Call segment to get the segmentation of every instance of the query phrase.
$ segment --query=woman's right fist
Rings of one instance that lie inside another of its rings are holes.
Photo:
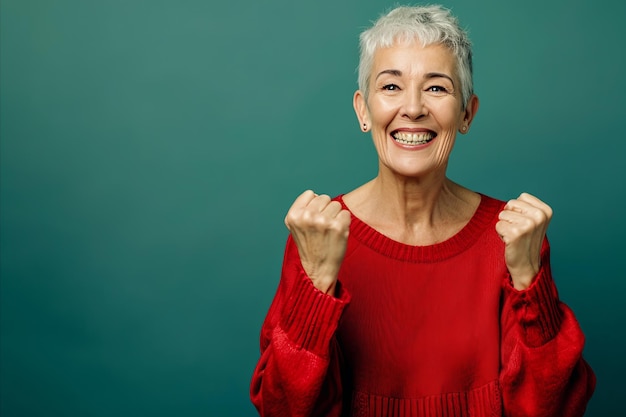
[[[350,212],[342,209],[341,204],[326,195],[318,195],[308,189],[294,201],[285,218],[285,223],[291,234],[297,246],[302,266],[316,288],[325,293],[333,295],[340,267],[345,254],[351,217]]]

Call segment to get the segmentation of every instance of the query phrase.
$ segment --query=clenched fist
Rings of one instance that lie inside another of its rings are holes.
[[[522,193],[518,198],[509,201],[499,215],[499,220],[496,225],[496,230],[505,244],[505,261],[512,278],[514,287],[519,290],[528,288],[539,271],[540,267],[540,252],[553,211],[549,206],[537,198],[527,193]]]
[[[326,195],[316,195],[313,191],[307,190],[294,201],[286,216],[285,223],[297,246],[302,266],[316,288],[325,293],[333,296],[340,267],[345,254],[351,216],[347,210],[343,210],[341,204]]]

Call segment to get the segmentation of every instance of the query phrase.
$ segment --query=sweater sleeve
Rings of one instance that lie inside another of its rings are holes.
[[[349,301],[349,295],[338,282],[335,296],[329,296],[316,289],[302,268],[295,243],[289,236],[287,244],[280,283],[261,330],[261,356],[253,374],[250,391],[251,399],[261,417],[272,416],[337,416],[341,414],[342,401],[340,352],[334,335],[344,308]]]
[[[547,417],[551,416],[574,417],[583,415],[587,404],[595,388],[595,375],[582,356],[585,339],[573,312],[559,300],[557,291],[551,273],[549,261],[549,246],[546,239],[542,249],[542,265],[540,271],[529,288],[522,291],[515,290],[509,278],[503,285],[504,292],[501,325],[502,329],[501,364],[500,382],[502,387],[505,415],[509,417]]]

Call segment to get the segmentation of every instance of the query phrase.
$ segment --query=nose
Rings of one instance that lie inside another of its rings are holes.
[[[428,109],[424,101],[424,97],[420,88],[414,88],[409,90],[405,90],[405,94],[403,106],[402,110],[403,116],[412,120],[416,120],[425,116],[428,114]]]

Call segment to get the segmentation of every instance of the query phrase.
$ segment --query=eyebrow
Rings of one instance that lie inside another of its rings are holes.
[[[424,75],[425,80],[426,79],[439,78],[445,78],[449,80],[452,84],[454,87],[454,81],[449,75],[442,73],[435,72],[431,72]],[[377,74],[376,79],[377,79],[382,75],[387,74],[399,77],[402,76],[402,71],[395,69],[386,69],[388,70],[384,70]]]
[[[395,76],[402,76],[402,72],[400,70],[392,69],[386,69],[388,70],[384,70],[377,74],[376,79],[378,79],[381,75],[388,74]]]
[[[442,73],[432,72],[434,73],[428,73],[423,77],[427,79],[438,78],[445,78],[449,80],[452,84],[454,87],[454,80],[449,75]]]

